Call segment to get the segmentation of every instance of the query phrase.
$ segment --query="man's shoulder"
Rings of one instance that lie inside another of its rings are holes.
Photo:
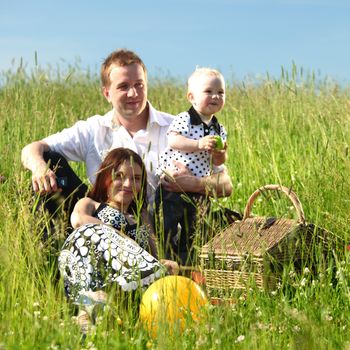
[[[170,123],[174,120],[175,116],[171,114],[165,112],[161,112],[159,111],[157,112],[161,114],[161,116],[166,123],[167,125],[172,124]]]
[[[60,131],[54,134],[48,136],[43,139],[46,142],[51,145],[51,144],[59,142],[64,138],[78,137],[76,135],[86,135],[98,133],[103,128],[108,126],[110,122],[110,117],[109,112],[104,115],[97,115],[91,116],[84,120],[82,119],[77,121],[69,127],[67,127]]]
[[[111,111],[103,115],[95,115],[91,116],[84,120],[80,120],[75,123],[70,129],[75,130],[79,133],[87,133],[93,135],[99,134],[102,132],[104,133],[107,129],[111,128],[112,120],[111,115],[112,117],[112,113]]]
[[[75,128],[82,128],[91,126],[95,127],[100,125],[103,126],[109,126],[111,122],[111,111],[103,115],[95,115],[91,116],[86,119],[82,119],[78,120],[72,125],[71,126],[66,128],[66,129]]]
[[[110,111],[103,115],[94,115],[90,117],[85,120],[86,123],[91,124],[105,126],[110,126],[112,118],[113,111]]]

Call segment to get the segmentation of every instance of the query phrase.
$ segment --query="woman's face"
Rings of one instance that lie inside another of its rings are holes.
[[[124,212],[127,211],[130,204],[137,196],[141,189],[142,181],[142,170],[140,166],[134,162],[124,161],[112,175],[112,182],[108,190],[108,204],[109,204]]]

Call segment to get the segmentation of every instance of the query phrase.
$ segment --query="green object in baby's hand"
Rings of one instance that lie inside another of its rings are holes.
[[[223,150],[224,148],[224,143],[222,139],[219,135],[216,135],[215,138],[216,138],[216,142],[215,149],[218,150]]]

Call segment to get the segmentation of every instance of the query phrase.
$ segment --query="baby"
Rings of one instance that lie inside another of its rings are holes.
[[[214,114],[220,112],[225,103],[225,82],[221,73],[216,70],[208,68],[197,68],[188,79],[188,88],[187,97],[192,106],[187,112],[183,112],[176,116],[168,131],[168,148],[160,155],[160,164],[157,170],[157,175],[162,176],[169,170],[177,170],[176,166],[177,162],[184,164],[195,176],[202,177],[209,176],[215,171],[215,167],[219,167],[225,162],[227,145],[226,140],[227,135],[225,129],[218,121]],[[165,256],[170,257],[174,253],[183,265],[191,262],[189,260],[195,228],[197,209],[195,203],[204,200],[206,196],[196,193],[167,192],[160,184],[156,192],[156,209],[158,213],[163,213]],[[178,237],[178,224],[181,224],[181,231]],[[178,241],[174,241],[177,235]]]

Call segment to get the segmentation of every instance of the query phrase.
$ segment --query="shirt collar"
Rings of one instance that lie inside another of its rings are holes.
[[[151,104],[148,100],[149,114],[149,118],[147,126],[153,123],[159,124],[157,125],[161,126],[167,126],[169,125],[169,121],[151,105]],[[109,128],[114,129],[121,125],[118,123],[117,125],[113,120],[114,112],[114,108],[112,110],[106,113],[102,118],[101,124]]]
[[[188,111],[190,117],[190,121],[191,125],[199,125],[203,124],[205,127],[206,125],[202,120],[200,116],[193,106],[191,106],[191,107]],[[220,135],[220,125],[215,115],[214,115],[208,125],[209,127],[213,127],[216,133]]]
[[[108,112],[104,115],[101,118],[101,125],[102,125],[109,128],[113,129],[115,126],[113,122],[114,109],[112,109],[112,110]]]
[[[166,118],[164,114],[165,113],[160,113],[153,107],[149,101],[148,100],[149,112],[149,124],[155,123],[159,125],[160,126],[169,126],[169,118]]]

